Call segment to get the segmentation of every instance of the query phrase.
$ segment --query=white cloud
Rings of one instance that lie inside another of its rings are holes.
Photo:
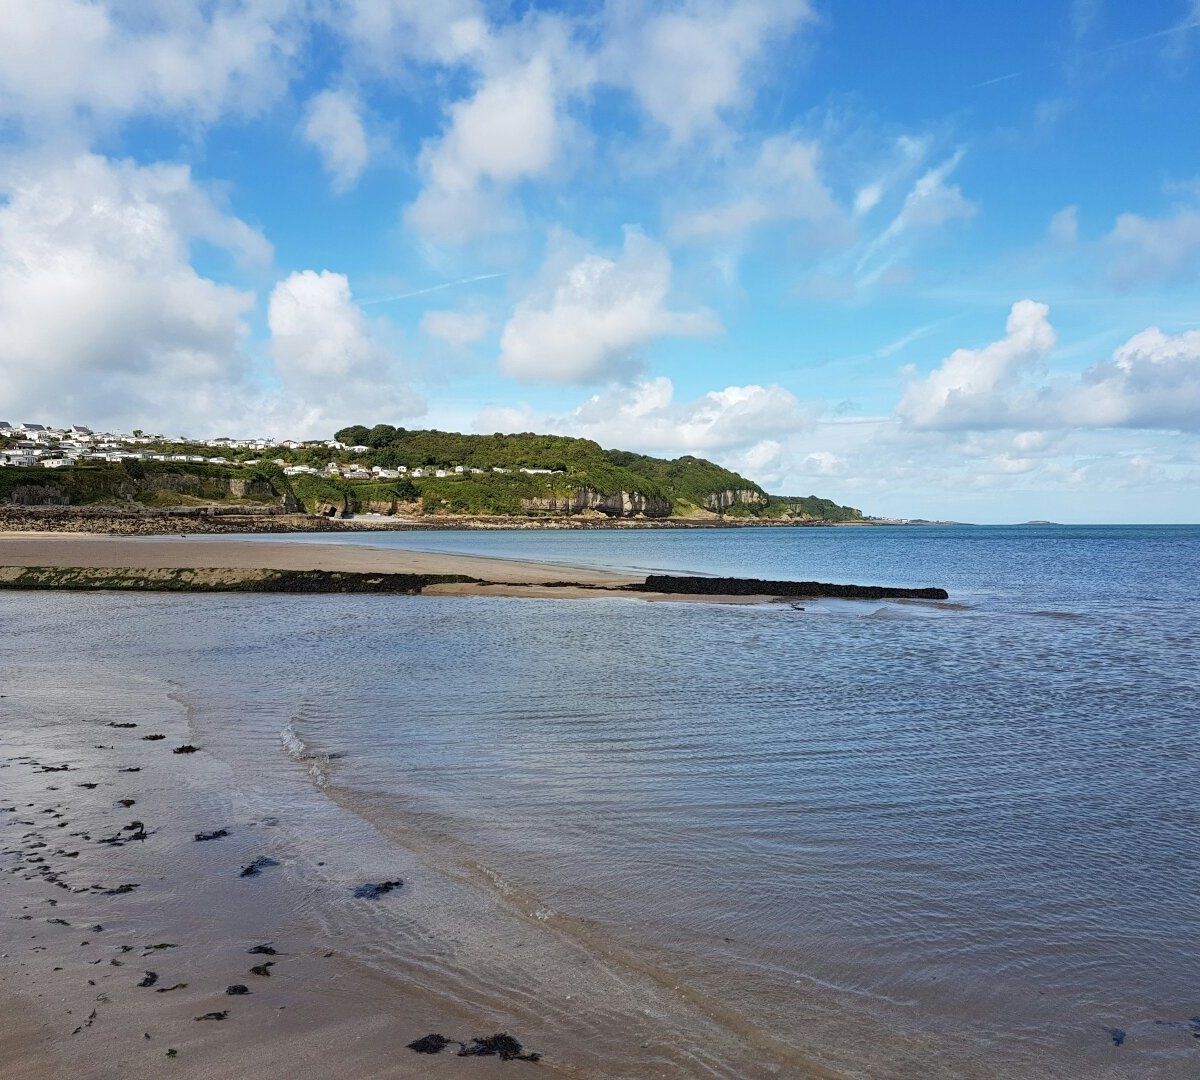
[[[827,222],[837,217],[840,212],[830,192],[819,176],[820,147],[819,143],[782,135],[764,139],[753,166],[738,171],[730,186],[739,194],[731,202],[680,216],[672,226],[672,237],[678,240],[700,240],[740,233],[772,222],[783,221]]]
[[[0,113],[16,118],[27,130],[41,133],[44,126],[73,126],[83,119],[106,121],[141,113],[177,116],[191,123],[210,123],[229,110],[255,114],[275,101],[286,85],[291,57],[297,46],[298,24],[295,7],[280,0],[222,0],[204,5],[151,2],[136,5],[78,0],[0,0]]]
[[[307,433],[331,432],[346,423],[376,421],[415,415],[425,412],[425,403],[408,388],[398,354],[385,341],[386,323],[371,324],[353,299],[347,277],[328,271],[296,271],[274,287],[267,311],[275,366],[286,392],[275,411],[293,417],[291,424]]]
[[[1093,427],[1121,427],[1200,431],[1200,331],[1191,331],[1171,336],[1152,326],[1136,335],[1115,351],[1111,361],[1101,362],[1084,372],[1078,384],[1057,391],[1057,408],[1063,423]]]
[[[703,336],[717,332],[721,326],[708,310],[674,311],[666,306],[672,271],[671,261],[665,249],[634,228],[626,228],[623,254],[615,259],[592,254],[573,264],[554,284],[550,296],[528,299],[519,305],[502,332],[500,366],[505,373],[520,379],[565,383],[597,381],[630,371],[639,351],[661,337]]]
[[[1110,360],[1099,362],[1077,376],[1034,379],[1042,372],[1055,341],[1046,306],[1026,300],[1013,305],[1005,338],[981,349],[958,349],[928,376],[911,380],[895,410],[898,418],[910,428],[936,430],[1027,429],[1012,440],[1016,458],[1023,458],[1047,445],[1046,431],[1070,428],[1125,428],[1186,431],[1200,431],[1200,330],[1169,335],[1154,327],[1140,332],[1115,351]]]
[[[41,162],[25,171],[14,167],[0,181],[6,201],[0,206],[0,399],[14,411],[87,415],[97,422],[185,421],[193,411],[223,410],[227,387],[239,383],[246,367],[244,317],[254,304],[254,295],[200,276],[189,263],[188,246],[200,238],[253,262],[270,256],[270,246],[260,234],[226,212],[194,182],[186,166],[141,166],[85,154],[69,161]]]
[[[1029,300],[1014,303],[1006,325],[1006,337],[981,349],[958,349],[925,378],[911,380],[896,408],[896,414],[904,422],[916,428],[960,428],[1004,426],[1008,423],[1010,404],[1004,393],[1017,386],[1020,375],[1043,366],[1057,339],[1048,320],[1049,307]]]
[[[309,103],[303,128],[303,137],[319,151],[326,172],[330,174],[333,190],[338,193],[344,193],[354,187],[368,162],[369,154],[366,134],[360,115],[359,103],[355,95],[348,90],[326,90],[314,96]]]
[[[398,60],[414,59],[448,64],[462,61],[477,54],[485,48],[489,35],[481,4],[474,0],[438,0],[437,4],[422,0],[338,0],[333,5],[330,21],[334,29],[350,41],[360,57],[381,73],[394,74]]]
[[[449,128],[440,138],[426,143],[420,154],[420,167],[426,186],[406,213],[406,220],[419,231],[443,242],[461,242],[481,232],[500,231],[511,226],[511,218],[497,206],[497,190],[544,172],[553,163],[558,145],[558,118],[550,67],[544,59],[536,58],[522,67],[485,81],[472,98],[449,107]]]
[[[669,9],[648,17],[642,5],[634,3],[610,4],[610,45],[604,62],[609,81],[630,86],[647,114],[668,131],[673,141],[682,143],[720,126],[728,113],[745,107],[752,100],[754,85],[761,73],[760,60],[769,44],[776,44],[813,17],[809,4],[803,0],[695,0],[670,5]]]
[[[1052,216],[1048,228],[1048,237],[1055,246],[1065,248],[1071,247],[1077,243],[1079,230],[1077,206],[1072,205],[1064,208]]]
[[[270,299],[268,319],[277,366],[284,379],[296,376],[316,380],[345,378],[371,362],[374,349],[363,312],[353,302],[348,280],[344,275],[327,271],[307,270],[293,273],[275,286]]]
[[[907,196],[901,212],[889,227],[888,233],[894,235],[911,230],[936,228],[951,221],[971,218],[977,211],[977,206],[966,198],[958,186],[947,183],[949,175],[956,169],[962,158],[961,152],[941,164],[927,171],[920,176]]]
[[[811,424],[811,418],[791,392],[779,386],[733,386],[707,393],[694,401],[675,402],[673,381],[662,376],[626,386],[614,387],[586,400],[568,416],[553,422],[558,430],[588,436],[606,445],[675,454],[729,451],[744,453],[768,436],[792,433]]]
[[[487,334],[489,327],[489,321],[486,315],[481,312],[465,312],[449,310],[428,311],[422,318],[420,326],[423,333],[452,347],[459,348],[482,340]]]
[[[566,110],[571,97],[589,88],[594,77],[590,54],[571,37],[576,25],[558,16],[538,14],[501,31],[488,31],[469,64],[477,73],[473,95],[449,105],[443,133],[423,143],[418,163],[424,187],[404,215],[409,226],[440,243],[462,243],[477,235],[511,230],[517,219],[507,197],[518,184],[543,178],[562,163],[564,146],[573,140],[575,127]]]
[[[949,159],[921,174],[912,185],[901,208],[884,230],[863,247],[856,261],[852,290],[855,294],[863,286],[885,283],[897,271],[897,264],[911,240],[906,239],[923,232],[932,232],[955,221],[971,219],[978,211],[978,206],[964,196],[960,188],[947,181],[962,159],[964,153],[960,151]],[[901,168],[914,166],[926,149],[923,140],[906,138],[898,141],[897,147],[902,156]]]
[[[1116,254],[1110,272],[1117,284],[1126,285],[1155,281],[1190,280],[1200,269],[1200,212],[1184,208],[1171,217],[1154,219],[1130,213],[1120,215],[1106,241]]]

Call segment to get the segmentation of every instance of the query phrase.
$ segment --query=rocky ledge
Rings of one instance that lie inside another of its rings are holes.
[[[146,569],[89,567],[8,567],[0,567],[0,590],[99,590],[194,592],[333,593],[415,595],[434,585],[459,585],[488,586],[496,584],[475,577],[452,574],[410,574],[299,570],[216,568],[168,568]],[[633,593],[688,596],[743,596],[747,597],[948,600],[948,592],[939,588],[906,588],[734,578],[650,575],[644,582],[613,586],[587,585],[569,581],[541,584],[538,589],[585,589],[603,594]],[[508,584],[506,595],[518,595],[525,586]]]
[[[649,575],[644,584],[627,587],[632,591],[687,595],[752,596],[761,595],[794,598],[834,598],[876,600],[888,599],[949,600],[948,592],[940,588],[910,588],[824,583],[809,581],[785,581],[743,578]]]

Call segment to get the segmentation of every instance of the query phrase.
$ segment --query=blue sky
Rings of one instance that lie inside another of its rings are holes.
[[[325,436],[348,422],[582,434],[608,446],[711,457],[784,494],[822,494],[878,514],[983,521],[1198,521],[1200,510],[1200,0],[879,4],[817,0],[485,4],[476,0],[216,0],[187,6],[162,0],[0,0],[0,418],[187,433]]]

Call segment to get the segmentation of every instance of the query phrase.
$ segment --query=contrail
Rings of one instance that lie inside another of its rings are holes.
[[[448,282],[398,295],[359,301],[360,306],[364,306],[407,299],[466,284],[504,277],[504,272],[477,275],[454,281]]]
[[[969,85],[966,89],[976,89],[985,87],[1017,78],[1023,75],[1025,72],[1018,71]]]

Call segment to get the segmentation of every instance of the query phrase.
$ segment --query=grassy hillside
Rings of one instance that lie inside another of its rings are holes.
[[[694,455],[668,460],[620,450],[606,450],[592,440],[537,434],[466,435],[439,431],[410,431],[379,425],[342,429],[336,438],[347,446],[366,446],[366,451],[333,450],[316,441],[294,449],[276,448],[255,456],[272,459],[250,465],[171,461],[99,463],[61,469],[0,468],[0,503],[84,505],[134,503],[154,507],[283,502],[290,495],[311,512],[422,509],[427,513],[517,515],[594,510],[612,515],[701,517],[716,510],[727,517],[802,517],[818,520],[857,520],[862,512],[818,497],[792,498],[770,496],[752,480]],[[443,477],[355,480],[302,474],[286,478],[275,460],[322,469],[330,460],[345,465],[416,469],[462,467],[464,472]],[[159,444],[149,448],[207,458],[222,456],[249,459],[253,453],[192,445]],[[551,472],[524,473],[522,467]]]
[[[234,504],[270,504],[279,502],[288,490],[280,469],[260,470],[194,463],[128,461],[117,463],[99,463],[59,469],[0,468],[0,503],[17,501],[24,504],[111,505],[133,502],[150,507],[197,506],[217,503]]]

